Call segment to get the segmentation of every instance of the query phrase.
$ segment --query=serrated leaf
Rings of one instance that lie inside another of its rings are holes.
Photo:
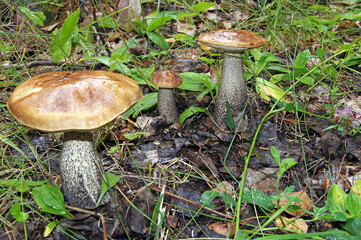
[[[57,63],[62,59],[69,56],[71,52],[71,38],[77,29],[77,23],[79,19],[79,7],[77,10],[72,13],[65,19],[61,29],[59,33],[59,35],[54,35],[57,31],[53,32],[53,35],[52,39],[50,45],[50,54],[53,58],[52,57],[53,62]]]
[[[110,172],[105,172],[104,176],[105,178],[108,182],[108,184],[107,185],[104,180],[103,178],[102,180],[101,193],[97,203],[96,205],[99,205],[100,202],[103,197],[109,189],[108,186],[111,188],[120,180],[120,176],[114,174]]]
[[[182,125],[187,118],[198,112],[204,113],[208,114],[208,113],[205,109],[197,107],[192,106],[190,107],[183,112],[179,117],[179,123]]]

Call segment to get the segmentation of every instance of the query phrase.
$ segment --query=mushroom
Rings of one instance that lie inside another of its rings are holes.
[[[252,32],[241,30],[217,30],[200,34],[197,40],[201,43],[211,47],[223,53],[223,72],[217,96],[216,97],[215,118],[218,125],[224,128],[226,127],[227,110],[226,105],[227,101],[230,105],[233,119],[237,122],[241,119],[243,110],[247,99],[247,89],[243,74],[242,57],[242,53],[247,50],[265,45],[267,42],[264,38]]]
[[[101,163],[98,155],[94,149],[91,132],[110,122],[143,97],[141,90],[135,81],[123,75],[102,71],[80,71],[78,72],[60,72],[46,73],[32,78],[20,84],[13,92],[7,102],[7,107],[14,118],[24,125],[46,132],[64,132],[64,141],[60,159],[60,167],[62,178],[62,186],[65,197],[71,205],[87,208],[95,206],[101,191]],[[108,200],[104,199],[103,204]]]
[[[182,82],[182,77],[174,71],[168,70],[164,70],[158,72],[152,76],[152,83],[159,87],[158,96],[158,102],[157,104],[159,113],[166,118],[168,123],[173,123],[178,121],[178,110],[175,102],[173,89],[180,85]]]

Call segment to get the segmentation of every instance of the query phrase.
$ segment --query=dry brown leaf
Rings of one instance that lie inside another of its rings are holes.
[[[297,231],[295,232],[307,233],[308,229],[308,225],[307,224],[303,219],[291,218],[282,217],[282,218],[279,217],[275,219],[275,224],[279,227],[285,229],[283,230]]]
[[[307,211],[311,209],[313,205],[312,201],[308,195],[304,191],[300,191],[298,192],[293,192],[287,195],[290,196],[295,196],[302,200],[300,201],[302,202],[295,202],[291,204],[296,205],[297,205],[301,207],[302,209],[307,210]],[[299,210],[292,212],[286,210],[286,212],[293,216],[299,217],[306,214],[305,213],[305,212],[301,210]],[[283,197],[282,197],[279,204],[280,204],[280,207],[282,207],[288,203],[290,201]]]
[[[229,222],[224,223],[222,222],[216,222],[214,223],[209,225],[209,229],[219,234],[225,235],[227,236],[228,234],[233,235],[235,234],[235,230],[234,225],[233,225]]]

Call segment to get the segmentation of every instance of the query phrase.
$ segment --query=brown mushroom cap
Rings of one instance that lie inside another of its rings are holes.
[[[213,48],[227,52],[240,52],[265,45],[268,42],[264,38],[254,33],[248,31],[242,30],[217,30],[213,31],[200,34],[198,38],[198,41]]]
[[[21,123],[27,126],[37,129],[51,132],[56,131],[89,130],[98,128],[106,124],[114,119],[143,97],[140,87],[135,81],[123,75],[104,71],[100,71],[90,70],[91,71],[68,72],[58,72],[46,73],[32,78],[20,84],[14,91],[7,102],[8,111]]]
[[[176,72],[169,70],[162,70],[164,71],[160,71],[153,75],[151,80],[152,82],[152,83],[161,88],[175,88],[178,86],[182,83],[182,77],[178,74]]]

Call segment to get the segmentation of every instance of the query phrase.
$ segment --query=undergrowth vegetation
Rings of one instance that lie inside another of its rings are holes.
[[[199,237],[212,237],[242,239],[359,239],[361,219],[361,180],[358,147],[361,128],[361,0],[315,1],[262,0],[248,1],[129,0],[59,1],[5,0],[0,3],[0,105],[1,109],[0,136],[1,157],[0,172],[0,235],[2,239],[56,239],[56,235],[69,239],[172,239]],[[61,180],[58,163],[63,134],[40,132],[22,125],[13,118],[7,109],[6,102],[12,92],[21,82],[45,72],[86,70],[99,69],[123,74],[135,80],[143,88],[144,98],[133,106],[118,119],[94,133],[95,147],[99,150],[104,166],[101,199],[106,193],[112,197],[112,205],[87,210],[69,206],[61,191]],[[214,125],[212,116],[222,71],[220,54],[197,43],[197,36],[204,31],[232,28],[252,31],[264,37],[268,42],[266,46],[247,51],[242,55],[249,96],[246,124],[227,119],[227,129],[219,129]],[[158,97],[157,86],[152,84],[151,77],[157,70],[174,69],[183,77],[183,82],[177,89],[177,105],[180,111],[179,122],[170,126],[163,122],[149,126],[146,122],[158,121],[156,106]],[[273,177],[273,189],[253,188],[253,171],[261,171],[265,160],[274,170],[266,173],[262,178]],[[143,146],[150,142],[155,146],[166,145],[167,141],[175,139],[176,154],[164,153],[168,161],[160,162],[161,154],[149,151]],[[191,199],[191,195],[177,196],[176,186],[186,183],[195,185],[194,192],[201,191],[197,199]],[[261,140],[270,121],[279,134],[279,138]],[[352,150],[339,153],[342,147],[331,142],[337,137],[353,146]],[[89,216],[89,228],[76,228],[77,221]],[[195,164],[191,156],[202,158],[203,164]],[[332,134],[329,146],[324,144],[327,134]],[[234,157],[237,161],[235,166],[229,164]],[[251,165],[256,159],[260,165]],[[325,155],[315,154],[323,150]],[[147,152],[139,157],[139,151]],[[119,229],[112,228],[117,222]],[[204,135],[193,138],[200,132]],[[309,143],[315,148],[310,150]]]

